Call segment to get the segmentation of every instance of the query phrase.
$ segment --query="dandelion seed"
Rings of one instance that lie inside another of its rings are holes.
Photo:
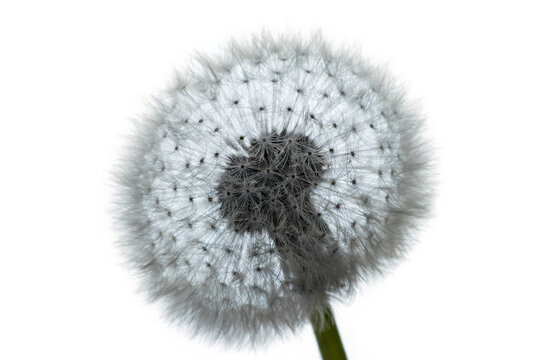
[[[392,81],[350,52],[333,50],[319,35],[307,41],[291,37],[273,38],[266,34],[247,44],[233,43],[220,59],[200,58],[199,65],[158,98],[160,103],[143,119],[123,161],[119,176],[118,219],[124,230],[123,244],[130,262],[144,280],[144,286],[151,299],[162,302],[172,322],[190,325],[194,331],[230,343],[259,343],[288,330],[295,330],[311,318],[313,324],[328,321],[326,307],[330,299],[344,298],[372,274],[381,272],[406,251],[418,220],[428,214],[431,190],[429,150],[421,136],[421,118],[404,104]]]

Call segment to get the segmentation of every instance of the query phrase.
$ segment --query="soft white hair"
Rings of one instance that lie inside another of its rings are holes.
[[[212,339],[237,344],[262,342],[277,334],[297,329],[331,298],[342,299],[373,274],[382,272],[408,249],[418,221],[428,215],[432,192],[431,151],[422,133],[423,119],[404,99],[402,91],[381,69],[370,65],[354,51],[335,49],[318,34],[307,37],[262,34],[247,42],[233,42],[217,57],[198,56],[194,65],[180,74],[168,90],[158,96],[151,111],[138,121],[132,138],[123,154],[117,176],[116,216],[123,233],[120,241],[130,265],[142,279],[142,285],[150,299],[161,302],[170,321],[189,325],[194,333],[203,333]],[[276,171],[279,181],[264,182],[258,174],[271,162],[287,162],[287,174]],[[309,162],[308,154],[321,157],[321,164],[307,176],[301,164]],[[281,207],[271,211],[273,222],[267,220],[270,195],[277,192]],[[267,156],[253,150],[270,136],[273,142]],[[256,195],[232,194],[227,189],[249,189]],[[236,168],[244,161],[251,169],[247,176]],[[305,178],[293,180],[286,177],[295,170]],[[301,188],[293,181],[303,181]]]

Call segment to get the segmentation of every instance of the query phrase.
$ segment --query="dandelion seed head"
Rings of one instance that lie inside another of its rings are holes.
[[[151,299],[163,303],[169,320],[191,326],[195,333],[205,333],[212,338],[234,343],[261,343],[273,335],[296,330],[330,298],[343,299],[370,276],[383,271],[406,252],[418,219],[427,216],[431,191],[429,149],[421,135],[421,118],[406,105],[394,82],[353,52],[333,50],[318,34],[305,41],[298,37],[274,37],[263,35],[254,37],[251,43],[232,43],[220,58],[199,57],[198,62],[157,99],[154,109],[142,119],[125,156],[119,173],[118,220],[124,230],[122,244],[133,267],[143,278],[144,287]]]

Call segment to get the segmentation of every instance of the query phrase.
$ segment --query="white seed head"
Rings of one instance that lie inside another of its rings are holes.
[[[422,119],[404,103],[402,94],[383,72],[369,65],[354,52],[333,50],[318,34],[305,41],[296,37],[274,38],[266,34],[242,44],[233,42],[218,59],[199,56],[196,64],[159,97],[151,113],[141,119],[118,172],[118,220],[124,231],[122,243],[130,263],[143,278],[144,287],[151,299],[164,303],[169,320],[190,325],[195,333],[202,333],[229,343],[262,342],[277,333],[298,328],[330,298],[342,298],[352,292],[358,283],[385,269],[407,249],[418,220],[428,214],[431,191],[429,148],[421,136]]]

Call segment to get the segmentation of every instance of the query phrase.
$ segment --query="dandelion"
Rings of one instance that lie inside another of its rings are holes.
[[[307,40],[291,37],[274,38],[264,34],[247,43],[232,43],[219,58],[198,57],[197,64],[176,79],[172,87],[158,98],[153,110],[142,120],[123,160],[119,176],[118,219],[125,232],[121,242],[134,269],[142,276],[144,287],[150,298],[163,304],[170,321],[189,325],[194,332],[231,343],[261,343],[275,335],[295,330],[311,319],[322,351],[342,351],[329,306],[330,299],[344,299],[373,274],[382,272],[407,250],[418,219],[427,215],[431,190],[429,173],[430,161],[426,143],[421,137],[422,119],[407,106],[393,82],[353,52],[334,50],[318,34]]]

